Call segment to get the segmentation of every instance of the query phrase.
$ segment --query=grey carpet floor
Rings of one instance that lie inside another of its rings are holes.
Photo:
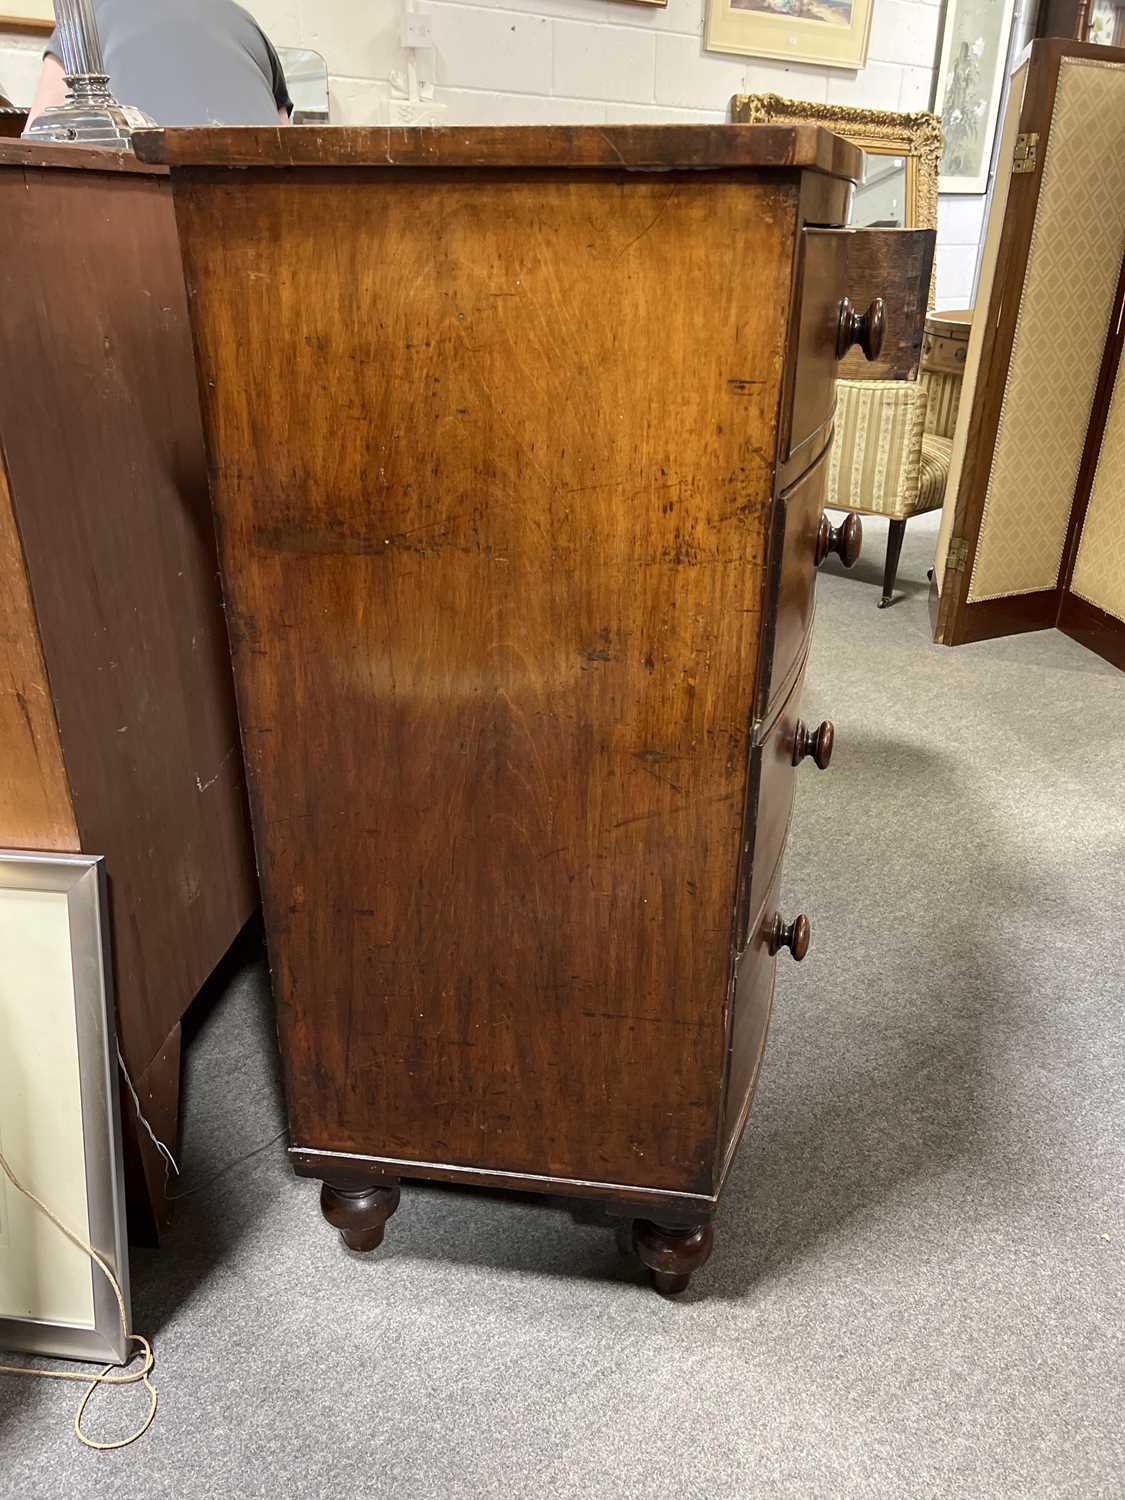
[[[867,522],[866,557],[852,574],[825,570],[806,700],[810,718],[834,717],[839,741],[830,774],[804,773],[785,880],[786,908],[812,914],[815,942],[804,965],[784,965],[761,1089],[719,1222],[716,1253],[682,1302],[661,1301],[618,1256],[611,1231],[540,1202],[410,1186],[377,1256],[352,1257],[318,1216],[316,1185],[291,1177],[279,1141],[210,1182],[214,1173],[282,1128],[269,996],[261,966],[246,965],[203,1021],[187,1060],[183,1201],[166,1249],[133,1256],[135,1324],[155,1339],[161,1404],[154,1429],[130,1450],[95,1456],[69,1433],[75,1387],[0,1379],[0,1492],[6,1497],[642,1497],[1119,1497],[1125,1494],[1122,1187],[1125,1180],[1125,680],[1105,664],[1055,632],[949,651],[930,644],[925,579],[935,528],[924,520],[909,527],[901,574],[907,597],[889,613],[874,608],[884,529]],[[92,1404],[90,1428],[119,1431],[142,1401],[132,1388]]]

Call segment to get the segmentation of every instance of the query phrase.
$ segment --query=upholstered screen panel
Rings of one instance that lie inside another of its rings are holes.
[[[1125,620],[1125,374],[1119,366],[1087,512],[1070,585],[1071,592],[1119,619]]]
[[[959,500],[961,474],[966,456],[970,413],[973,408],[987,321],[987,311],[990,307],[1011,179],[1010,175],[1002,171],[997,173],[993,185],[980,262],[974,314],[971,325],[959,411],[960,420],[953,432],[946,496],[934,561],[934,572],[938,590],[943,591],[949,546],[954,533]],[[1030,65],[1026,58],[1013,72],[1010,81],[1008,103],[1002,124],[998,158],[1000,162],[1011,162]]]
[[[1069,57],[1060,63],[1057,94],[1044,164],[1037,212],[968,598],[973,602],[1056,587],[1080,460],[1125,242],[1125,65]]]

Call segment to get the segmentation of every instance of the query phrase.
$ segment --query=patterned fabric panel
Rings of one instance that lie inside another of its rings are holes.
[[[1070,587],[1072,592],[1119,619],[1125,620],[1125,375],[1119,367]]]
[[[918,377],[918,384],[927,391],[926,431],[942,438],[952,439],[960,403],[963,380],[963,370],[956,373],[941,373],[922,370]]]
[[[835,435],[830,458],[826,505],[902,517],[917,510],[920,457],[927,398],[916,382],[840,380],[836,384],[837,401]]]
[[[1033,232],[968,598],[972,602],[1049,589],[1057,584],[1068,521],[1125,238],[1125,65],[1088,58],[1067,58],[1061,62]]]
[[[938,508],[943,504],[950,468],[953,439],[928,433],[922,439],[919,493],[916,507],[919,512]]]

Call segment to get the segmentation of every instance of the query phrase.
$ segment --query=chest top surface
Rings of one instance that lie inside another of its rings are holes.
[[[369,127],[233,128],[195,128],[138,132],[133,141],[140,160],[177,167],[335,167],[532,168],[628,170],[809,169],[855,181],[860,174],[862,153],[843,139],[818,126],[658,125],[399,128]]]

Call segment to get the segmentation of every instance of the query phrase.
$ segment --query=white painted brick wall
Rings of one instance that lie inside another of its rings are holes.
[[[43,45],[43,39],[39,37],[27,37],[4,33],[0,38],[0,93],[9,98],[17,105],[25,105],[31,102],[40,70]]]
[[[874,0],[868,66],[857,72],[704,52],[702,42],[706,0],[670,0],[664,8],[602,0],[417,0],[417,8],[432,16],[435,48],[419,55],[421,79],[433,85],[447,123],[486,124],[682,121],[722,121],[728,117],[729,98],[735,92],[772,90],[793,98],[913,111],[930,107],[942,9],[940,0]],[[343,123],[385,123],[393,73],[404,70],[406,58],[400,47],[402,0],[249,0],[249,6],[277,45],[306,45],[324,53],[330,70],[334,120]],[[983,215],[983,197],[942,199],[937,252],[939,306],[961,305],[969,298]],[[21,103],[29,99],[37,69],[38,42],[0,39],[0,81]]]

